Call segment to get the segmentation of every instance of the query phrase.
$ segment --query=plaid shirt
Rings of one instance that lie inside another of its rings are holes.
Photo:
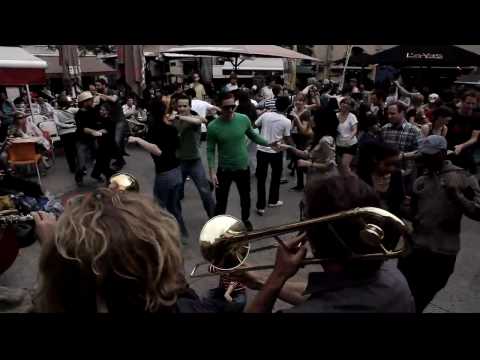
[[[421,131],[414,125],[404,120],[402,124],[395,126],[390,123],[383,126],[381,132],[381,136],[383,140],[386,144],[390,145],[395,148],[401,152],[410,152],[414,151],[418,149],[419,141],[421,138]],[[415,160],[409,160],[404,162],[403,168],[408,172],[412,170],[415,165]]]

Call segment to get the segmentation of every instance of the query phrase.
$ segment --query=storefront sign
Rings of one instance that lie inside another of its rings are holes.
[[[406,54],[406,58],[409,59],[416,59],[435,60],[441,60],[444,58],[443,54],[439,53],[421,53],[411,52],[407,52]]]

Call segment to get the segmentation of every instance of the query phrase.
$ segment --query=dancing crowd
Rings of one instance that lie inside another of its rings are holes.
[[[454,269],[460,246],[461,219],[463,215],[480,221],[480,189],[476,173],[476,158],[480,131],[479,94],[470,90],[437,94],[409,91],[397,81],[368,91],[353,78],[340,89],[330,81],[313,81],[303,90],[293,93],[279,81],[269,81],[263,88],[240,86],[235,73],[213,101],[209,101],[198,74],[194,74],[192,86],[169,88],[150,93],[144,103],[146,123],[133,121],[144,130],[134,134],[127,119],[138,115],[133,98],[128,98],[124,105],[103,80],[77,97],[78,109],[71,107],[71,100],[64,96],[58,100],[58,108],[50,110],[62,138],[69,167],[80,186],[91,162],[95,158],[91,176],[107,186],[71,199],[59,219],[42,212],[35,213],[36,231],[42,246],[39,287],[34,296],[35,311],[69,311],[224,312],[228,311],[271,312],[277,298],[292,305],[286,312],[423,312],[434,297],[446,284]],[[191,179],[196,186],[208,218],[225,214],[232,181],[236,184],[240,199],[241,219],[247,230],[254,230],[250,221],[252,176],[257,178],[256,214],[263,216],[283,205],[280,188],[288,172],[297,179],[292,190],[304,193],[298,208],[303,220],[361,207],[379,207],[406,221],[411,227],[411,251],[396,263],[391,260],[354,261],[351,254],[368,254],[375,247],[359,239],[360,224],[349,219],[311,226],[299,236],[279,242],[274,270],[266,277],[257,272],[221,274],[219,286],[209,298],[200,298],[189,286],[184,273],[181,247],[189,233],[181,205],[186,180]],[[108,178],[125,165],[126,142],[139,146],[151,155],[155,168],[154,190],[155,203],[148,196],[109,189]],[[328,258],[320,272],[310,272],[306,283],[292,281],[308,250],[317,258]],[[12,125],[25,132],[29,122],[19,122],[25,115],[16,111]],[[245,287],[259,291],[251,301],[245,298]],[[207,164],[203,164],[201,153],[205,132]],[[268,195],[265,188],[271,167]]]

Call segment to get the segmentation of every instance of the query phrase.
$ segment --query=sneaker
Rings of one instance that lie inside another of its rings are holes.
[[[253,226],[249,220],[244,220],[243,222],[247,230],[247,231],[251,231],[253,230]]]
[[[270,208],[279,207],[283,205],[283,201],[280,201],[280,199],[277,203],[273,204],[268,204],[269,209]]]
[[[284,184],[288,183],[288,179],[284,178],[283,177],[280,181],[280,184]]]
[[[261,216],[263,216],[265,212],[265,209],[256,209],[257,214]]]

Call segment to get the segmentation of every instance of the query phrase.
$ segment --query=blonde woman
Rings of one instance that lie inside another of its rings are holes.
[[[164,313],[193,312],[209,312],[217,310],[205,301],[200,301],[194,292],[189,289],[184,277],[183,264],[180,248],[180,232],[175,219],[146,196],[136,193],[114,191],[110,189],[99,189],[92,193],[77,196],[69,201],[64,212],[57,221],[45,213],[35,213],[36,231],[42,245],[40,264],[40,284],[35,300],[35,310],[41,312],[133,312]]]

